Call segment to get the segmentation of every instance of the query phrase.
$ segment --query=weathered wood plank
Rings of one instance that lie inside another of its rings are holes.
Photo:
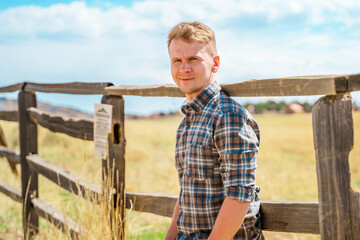
[[[291,77],[256,80],[251,80],[237,83],[221,84],[222,89],[231,96],[247,97],[264,96],[290,96],[313,95],[319,95],[334,94],[342,92],[360,90],[360,75],[321,75],[317,76],[309,76]],[[159,96],[182,97],[186,96],[173,84],[167,84],[163,85],[150,85],[146,86],[126,85],[122,85],[104,88],[109,95],[126,95],[149,96]]]
[[[319,234],[318,202],[290,202],[268,201],[261,201],[262,226],[262,230],[273,231],[290,232]],[[126,208],[136,211],[147,212],[167,217],[171,217],[175,205],[177,200],[177,196],[172,195],[148,193],[126,192]]]
[[[110,87],[105,88],[107,94],[112,95],[127,95],[148,96],[158,96],[179,97],[185,97],[185,96],[176,85],[172,84],[166,84],[164,85],[149,85],[145,86],[131,85],[122,85]]]
[[[318,95],[332,93],[336,93],[335,82],[335,76],[305,76],[303,77],[297,77],[279,78],[259,80],[251,80],[244,82],[240,83],[228,84],[222,84],[222,89],[226,92],[231,96],[288,96],[311,95]]]
[[[7,157],[7,160],[12,171],[16,176],[18,176],[18,172],[16,167],[16,163],[12,160],[18,160],[15,158],[16,159],[11,158],[14,157],[13,153],[14,153],[13,151],[9,149],[8,148],[6,149],[1,149],[6,151],[3,153],[6,154],[10,157]],[[1,126],[0,127],[0,148],[1,146],[6,148],[8,146],[7,143],[4,132]],[[18,154],[19,159],[18,159],[20,162],[20,157]],[[1,157],[1,152],[0,155]],[[10,152],[8,151],[10,150]]]
[[[103,179],[111,180],[107,185],[112,186],[113,196],[111,196],[114,202],[114,208],[110,212],[110,219],[120,220],[121,227],[117,233],[117,239],[125,239],[125,204],[126,206],[125,197],[125,146],[126,142],[124,128],[125,121],[124,104],[124,98],[121,96],[108,96],[104,95],[102,99],[102,104],[107,104],[112,105],[112,113],[111,134],[108,135],[108,154],[107,159],[103,160],[103,167],[102,171],[103,175]],[[120,215],[120,219],[116,219],[115,214]],[[106,181],[104,181],[105,185]],[[103,186],[108,187],[110,186]]]
[[[177,200],[179,196],[172,195],[152,193],[129,192],[126,192],[126,208],[131,209],[137,211],[152,213],[163,216],[167,217],[171,217]]]
[[[0,146],[0,156],[2,157],[6,157],[11,163],[16,164],[20,164],[20,154],[6,147],[2,146]]]
[[[358,239],[360,235],[359,226],[360,221],[359,214],[359,202],[353,192],[350,185],[350,171],[348,157],[353,145],[353,133],[352,102],[350,93],[336,95],[326,96],[318,100],[313,107],[312,111],[313,117],[313,121],[314,143],[316,155],[318,188],[319,202],[319,209],[320,229],[322,240],[333,240]]]
[[[48,162],[37,155],[30,155],[32,156],[27,156],[27,160],[30,166],[33,170],[47,178],[51,181],[65,189],[88,200],[92,201],[96,203],[99,203],[101,199],[102,191],[101,187],[94,184],[89,183],[82,179],[74,176],[69,172],[54,165]]]
[[[289,202],[267,201],[261,201],[262,227],[263,230],[271,231],[288,232],[305,233],[320,234],[319,226],[318,207],[318,202]]]
[[[32,107],[36,107],[36,97],[34,93],[20,91],[18,99],[19,123],[20,154],[21,166],[22,197],[22,219],[24,236],[32,240],[37,235],[39,227],[39,217],[34,213],[34,209],[31,203],[31,198],[37,198],[39,193],[38,188],[38,175],[30,168],[26,159],[26,156],[30,154],[37,154],[38,149],[37,134],[37,125],[30,120],[27,108]]]
[[[65,233],[65,235],[69,236],[73,239],[80,239],[81,234],[85,235],[85,229],[78,224],[69,217],[64,214],[64,213],[57,209],[53,206],[38,198],[35,198],[31,200],[37,215],[42,217],[47,220],[60,230]]]
[[[12,199],[16,201],[21,203],[22,202],[22,198],[21,191],[8,185],[4,182],[0,180],[0,192],[8,196]]]
[[[0,87],[0,93],[12,92],[21,90],[23,86],[24,83],[18,83],[16,84],[10,85],[8,86]]]
[[[360,233],[360,193],[358,192],[351,191],[351,197],[350,202],[352,213],[351,218],[352,232],[358,234],[356,233]],[[360,234],[356,235],[359,236],[360,236]]]
[[[9,121],[18,122],[18,111],[0,111],[0,120]]]
[[[73,137],[88,140],[93,140],[93,119],[71,118],[57,115],[53,114],[40,110],[36,108],[29,108],[28,110],[31,119],[34,123],[39,124],[44,127],[54,132],[61,132]]]
[[[49,84],[41,83],[25,82],[24,85],[24,91],[28,91],[32,92],[36,91],[41,92],[55,93],[76,94],[90,94],[88,95],[95,94],[104,94],[106,93],[104,89],[106,87],[112,86],[113,84],[112,83],[104,82],[97,83],[87,82],[79,82],[61,83]]]
[[[358,75],[350,75],[348,78],[348,87],[347,91],[356,91],[360,90],[360,74],[356,74]]]

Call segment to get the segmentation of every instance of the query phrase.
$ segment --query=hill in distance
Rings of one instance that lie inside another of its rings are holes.
[[[37,101],[37,108],[41,109],[40,110],[48,112],[54,114],[68,117],[79,118],[92,118],[92,115],[75,109],[70,107],[61,107]],[[0,98],[0,110],[13,111],[17,111],[18,107],[17,101],[15,100],[4,98]]]

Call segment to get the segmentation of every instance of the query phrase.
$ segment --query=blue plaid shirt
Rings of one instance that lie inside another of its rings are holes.
[[[179,203],[180,210],[177,222],[178,230],[178,239],[207,239],[210,234],[222,204],[226,196],[240,201],[251,202],[243,223],[233,239],[263,239],[260,223],[259,214],[260,201],[258,195],[259,188],[255,186],[255,174],[257,154],[259,146],[260,136],[258,125],[247,110],[224,93],[217,82],[213,82],[201,93],[189,103],[184,102],[181,109],[185,116],[177,131],[175,157],[180,185]]]

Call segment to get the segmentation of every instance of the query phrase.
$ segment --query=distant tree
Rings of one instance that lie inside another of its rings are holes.
[[[303,107],[305,112],[311,112],[312,108],[312,105],[308,103],[305,103],[301,104]]]
[[[276,106],[276,110],[279,111],[280,111],[286,108],[287,104],[286,103],[282,101],[283,102],[278,103]]]
[[[249,107],[253,109],[254,107],[254,113],[260,114],[266,112],[284,112],[288,104],[283,101],[279,102],[269,101],[265,102],[264,102],[253,104],[249,103],[243,104],[243,107],[247,109],[249,109]],[[312,104],[306,103],[302,103],[294,102],[300,104],[304,109],[305,112],[311,112],[312,106]],[[354,108],[355,109],[356,109],[355,105]]]

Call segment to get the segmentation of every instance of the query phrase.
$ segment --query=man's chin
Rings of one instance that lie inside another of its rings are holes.
[[[189,95],[193,94],[197,92],[197,90],[191,89],[181,89],[180,87],[180,89],[184,94]]]

